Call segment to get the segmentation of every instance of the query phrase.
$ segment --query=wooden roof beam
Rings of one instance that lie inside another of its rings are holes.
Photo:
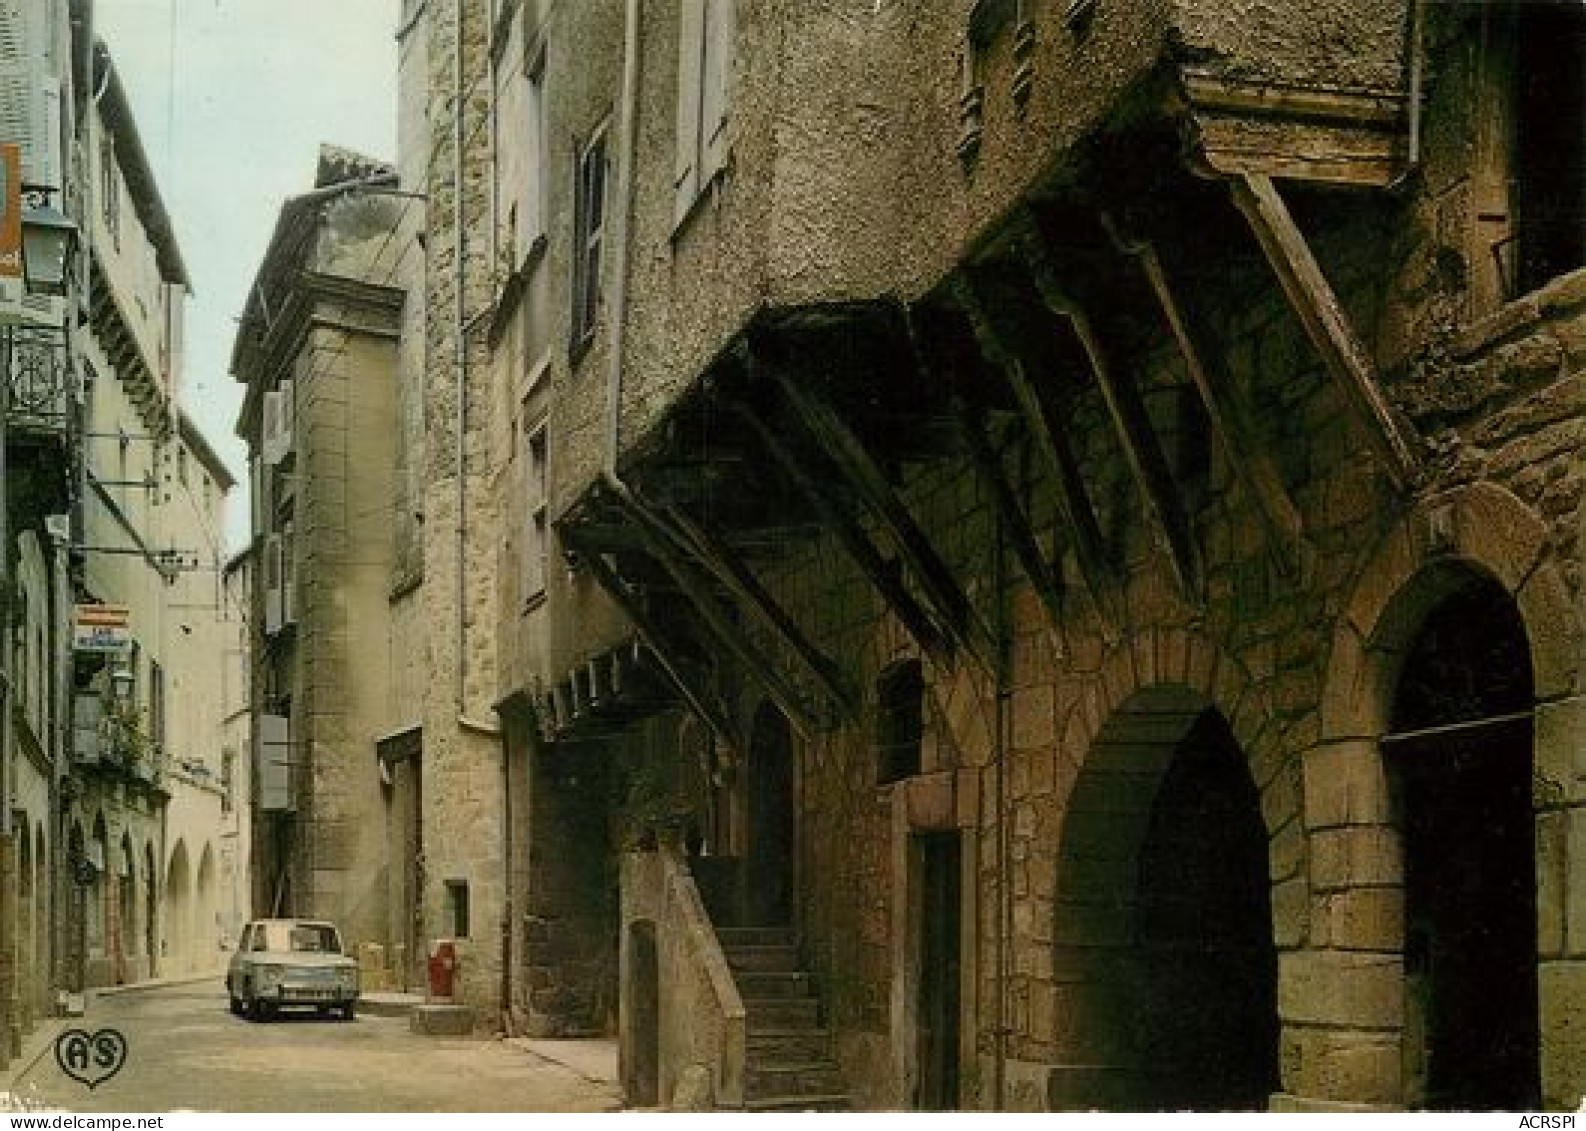
[[[682,661],[669,655],[665,638],[654,618],[601,555],[590,552],[583,562],[601,587],[629,620],[661,673],[692,712],[711,732],[736,761],[741,761],[746,749],[725,708],[714,701],[707,689],[696,686]],[[562,705],[558,703],[558,715],[563,713]]]
[[[811,476],[804,463],[788,446],[783,436],[750,407],[739,404],[740,415],[826,528],[830,530],[924,651],[937,663],[945,665],[951,662],[951,646],[944,632],[904,584],[895,565],[886,559],[855,520],[841,509],[824,487]]]
[[[1015,398],[1022,421],[1056,487],[1059,522],[1074,552],[1081,579],[1110,643],[1116,640],[1119,617],[1116,587],[1099,526],[1078,461],[1069,444],[1060,414],[1041,384],[1030,377],[1023,353],[991,316],[991,307],[971,279],[961,276],[955,280],[953,290],[958,306],[968,320],[982,354],[1000,370]],[[1052,571],[1060,587],[1062,578],[1054,564]]]
[[[881,522],[904,561],[953,636],[990,670],[997,652],[989,630],[984,626],[952,571],[927,538],[865,445],[829,403],[777,364],[765,365],[803,426]]]
[[[786,611],[765,588],[731,547],[676,506],[667,506],[664,512],[671,525],[691,543],[695,557],[728,592],[757,618],[763,627],[798,658],[807,675],[820,685],[839,714],[850,718],[857,712],[857,699],[834,662],[811,643]]]
[[[681,552],[672,532],[639,500],[629,495],[614,492],[613,497],[628,516],[645,543],[647,553],[666,571],[700,617],[706,630],[745,670],[779,708],[802,738],[809,740],[818,728],[818,721],[796,690],[723,611],[718,597],[699,576],[696,566]]]
[[[1203,572],[1198,544],[1194,539],[1189,519],[1137,388],[1119,369],[1086,309],[1063,287],[1042,238],[1032,230],[1020,241],[1038,291],[1049,309],[1069,322],[1089,361],[1097,385],[1145,507],[1166,540],[1169,556],[1186,598],[1197,607],[1203,602]]]
[[[1221,354],[1212,344],[1191,288],[1175,287],[1154,242],[1124,233],[1106,219],[1122,250],[1138,262],[1156,297],[1207,416],[1212,433],[1227,457],[1231,471],[1254,506],[1275,556],[1292,579],[1307,576],[1314,553],[1305,536],[1303,520],[1254,425],[1252,411],[1222,363]]]
[[[1419,462],[1412,439],[1401,427],[1378,384],[1375,365],[1272,180],[1264,174],[1246,173],[1229,179],[1233,201],[1246,218],[1288,300],[1353,414],[1365,429],[1369,442],[1397,487],[1402,490],[1414,486],[1419,474]]]

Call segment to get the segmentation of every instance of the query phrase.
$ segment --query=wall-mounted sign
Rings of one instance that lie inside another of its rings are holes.
[[[93,604],[75,606],[73,648],[79,652],[119,654],[128,650],[132,642],[128,607],[122,605]]]

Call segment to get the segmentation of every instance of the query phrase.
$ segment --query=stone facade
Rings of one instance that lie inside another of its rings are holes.
[[[793,930],[851,1104],[872,1108],[1578,1106],[1581,625],[1583,249],[1551,217],[1547,188],[1578,221],[1581,188],[1547,164],[1537,99],[1579,86],[1578,15],[1563,7],[1318,3],[1230,15],[1212,3],[902,5],[659,0],[646,4],[408,4],[404,20],[403,167],[426,176],[423,326],[405,326],[402,486],[392,610],[425,653],[398,672],[402,764],[423,866],[402,882],[409,948],[449,930],[466,890],[463,996],[541,1033],[619,1026],[630,1079],[711,1080],[717,1104],[775,1103],[718,985],[723,961],[699,927]],[[1494,1050],[1483,1060],[1460,1034],[1485,1027]]]

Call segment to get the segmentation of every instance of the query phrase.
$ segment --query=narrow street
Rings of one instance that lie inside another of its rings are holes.
[[[13,1092],[22,1103],[81,1112],[151,1112],[181,1110],[240,1112],[283,1111],[521,1111],[598,1112],[617,1108],[617,1088],[506,1040],[422,1037],[411,1032],[406,1017],[362,1015],[350,1023],[297,1014],[261,1025],[230,1016],[219,980],[115,994],[98,999],[78,1025],[89,1032],[112,1027],[124,1034],[130,1052],[122,1071],[92,1090],[61,1072],[49,1047],[16,1081]]]

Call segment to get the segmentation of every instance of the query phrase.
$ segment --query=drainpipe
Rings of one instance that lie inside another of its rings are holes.
[[[606,449],[602,478],[608,487],[631,501],[636,501],[619,474],[621,399],[626,322],[631,223],[636,188],[633,168],[636,146],[638,95],[641,0],[626,0],[625,15],[622,90],[622,131],[619,143],[618,196],[618,235],[612,272],[612,320],[608,362]]]
[[[1411,0],[1408,52],[1407,99],[1407,147],[1405,168],[1390,184],[1389,189],[1397,189],[1417,172],[1421,162],[1424,82],[1426,46],[1425,42],[1426,0]]]
[[[454,369],[456,388],[454,411],[456,500],[455,533],[455,574],[454,597],[456,603],[454,680],[456,712],[460,722],[466,714],[465,681],[466,592],[464,574],[466,543],[466,482],[465,429],[466,425],[468,368],[466,333],[466,246],[464,196],[464,38],[465,0],[454,0],[455,36],[453,71],[454,276]]]

